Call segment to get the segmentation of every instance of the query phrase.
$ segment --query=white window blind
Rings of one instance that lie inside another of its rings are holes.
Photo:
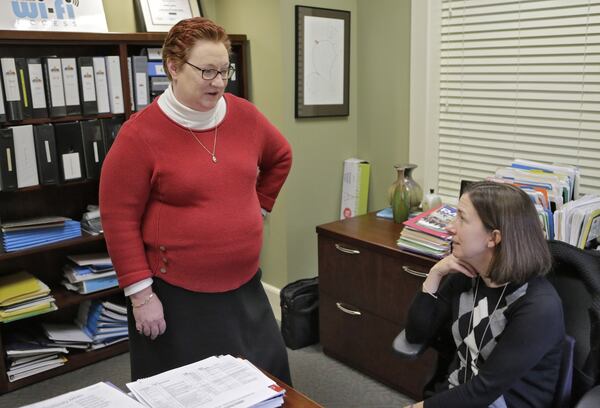
[[[460,179],[475,180],[492,175],[498,167],[506,166],[515,158],[551,163],[573,164],[580,167],[582,176],[581,192],[600,192],[600,0],[441,0],[440,89],[438,168],[438,190],[443,195],[457,198]]]

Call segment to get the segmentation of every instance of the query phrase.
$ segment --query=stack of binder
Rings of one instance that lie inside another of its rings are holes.
[[[16,381],[20,379],[64,365],[67,360],[64,354],[68,353],[67,348],[55,344],[47,339],[37,327],[26,330],[10,331],[6,333],[6,339],[5,346],[7,361],[7,375],[10,382]]]
[[[96,300],[92,301],[86,301],[80,304],[78,315],[75,322],[92,340],[90,347],[92,349],[98,349],[128,339],[128,334],[127,311],[125,305],[114,302]]]
[[[451,236],[444,228],[453,221],[456,216],[456,208],[450,205],[442,205],[420,214],[404,222],[404,227],[398,240],[397,243],[400,248],[408,251],[425,255],[440,259],[448,255],[451,250]]]
[[[1,225],[3,246],[6,252],[12,252],[79,237],[82,235],[81,230],[80,223],[65,217],[40,217],[11,222],[6,222]]]
[[[55,299],[51,296],[49,287],[41,281],[26,271],[21,271],[0,277],[0,322],[4,323],[29,317],[57,310],[55,303]]]
[[[71,262],[63,267],[64,277],[67,279],[62,282],[67,289],[75,291],[81,294],[88,294],[119,286],[114,268],[111,260],[107,253],[94,254],[70,255],[67,257]]]

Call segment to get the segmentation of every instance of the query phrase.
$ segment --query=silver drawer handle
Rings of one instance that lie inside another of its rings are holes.
[[[418,277],[427,278],[428,274],[423,272],[417,271],[406,266],[402,266],[402,269],[406,272],[410,274]]]
[[[349,309],[343,306],[341,302],[336,302],[336,305],[338,309],[347,314],[354,316],[361,316],[362,314],[360,311],[354,310]]]
[[[336,249],[344,253],[355,255],[357,255],[361,253],[359,252],[361,251],[357,250],[346,248],[336,243],[335,246]]]

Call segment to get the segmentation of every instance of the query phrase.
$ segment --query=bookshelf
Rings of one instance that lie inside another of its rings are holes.
[[[78,305],[85,300],[117,296],[122,293],[120,289],[115,288],[87,295],[82,295],[66,290],[60,283],[62,276],[62,268],[67,255],[106,251],[106,246],[103,235],[89,235],[84,232],[81,237],[10,253],[0,252],[0,276],[25,269],[47,284],[56,300],[58,311],[8,323],[0,323],[0,394],[8,392],[82,367],[127,351],[129,346],[126,341],[93,351],[70,350],[66,365],[13,382],[8,382],[3,337],[12,330],[16,330],[19,326],[41,321],[72,321],[77,311]],[[126,119],[132,114],[129,87],[129,76],[127,70],[127,57],[138,55],[147,47],[161,47],[165,33],[91,33],[33,32],[0,30],[0,53],[3,57],[26,58],[49,56],[70,57],[119,55],[125,112],[122,116]],[[80,220],[88,204],[98,204],[98,180],[84,180],[55,185],[42,185],[18,189],[14,191],[0,191],[0,221],[9,221],[40,216],[58,215]],[[245,35],[231,35],[232,49],[232,59],[236,64],[237,77],[236,94],[248,100],[247,65],[247,40]],[[12,121],[0,124],[0,128],[11,126],[69,122],[92,119],[108,119],[117,115],[104,113],[95,115],[74,115],[61,117]]]

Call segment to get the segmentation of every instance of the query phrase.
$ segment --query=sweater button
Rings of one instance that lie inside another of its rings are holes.
[[[167,271],[166,267],[161,267],[160,270],[161,273],[166,273]]]
[[[168,260],[165,256],[164,258],[163,256],[162,261],[165,265],[168,264]]]
[[[161,245],[160,247],[159,245],[159,249],[161,252],[165,252],[166,251],[166,247]]]

